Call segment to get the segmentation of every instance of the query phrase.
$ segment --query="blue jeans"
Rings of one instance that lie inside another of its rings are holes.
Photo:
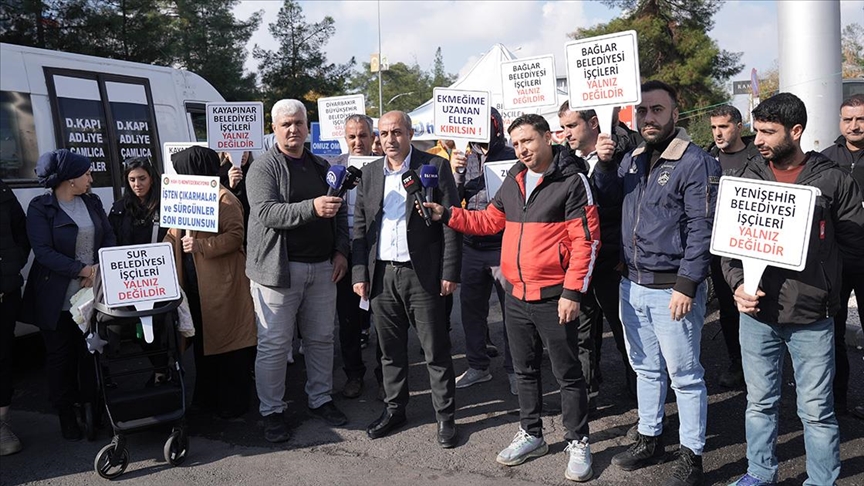
[[[621,315],[630,362],[637,376],[637,390],[639,417],[638,429],[640,434],[653,437],[661,435],[667,387],[667,379],[671,379],[677,402],[680,422],[679,435],[681,444],[700,456],[704,448],[707,412],[707,392],[704,380],[704,370],[700,362],[701,335],[704,322],[707,291],[704,281],[698,288],[690,312],[680,321],[673,320],[668,306],[672,295],[672,289],[653,289],[639,285],[627,279],[622,279],[620,286]]]
[[[839,476],[840,469],[838,424],[834,412],[832,385],[834,374],[834,327],[832,317],[805,326],[781,325],[763,323],[745,314],[740,315],[740,337],[744,375],[747,386],[747,405],[745,420],[749,474],[764,481],[776,481],[778,462],[775,454],[785,349],[791,355],[797,395],[797,412],[803,424],[808,478],[803,485],[833,485]]]

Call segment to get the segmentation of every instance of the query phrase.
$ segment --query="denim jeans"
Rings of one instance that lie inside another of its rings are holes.
[[[667,387],[667,379],[671,379],[676,398],[680,423],[679,434],[680,444],[700,456],[704,448],[707,412],[707,392],[704,380],[704,370],[700,362],[700,349],[707,294],[707,287],[705,283],[700,284],[692,303],[691,311],[680,321],[673,320],[668,306],[672,295],[672,289],[653,289],[639,285],[625,278],[620,283],[621,315],[630,362],[637,376],[637,388],[639,419],[638,429],[640,434],[653,437],[661,434]]]
[[[260,403],[259,412],[265,416],[284,411],[286,407],[285,399],[287,357],[292,345],[296,324],[302,336],[307,377],[305,389],[308,396],[308,407],[316,408],[332,400],[335,318],[336,285],[332,280],[333,264],[329,261],[317,263],[290,262],[290,287],[267,287],[252,281],[250,285],[255,310],[258,336],[257,354],[255,366],[256,387]]]
[[[838,424],[834,412],[832,385],[834,373],[834,326],[832,317],[804,326],[782,325],[763,323],[746,314],[741,314],[740,337],[744,375],[747,387],[747,405],[745,420],[749,474],[764,481],[776,481],[778,463],[775,452],[778,430],[780,399],[783,381],[782,374],[786,349],[791,356],[796,386],[797,412],[803,424],[808,478],[803,485],[833,485],[839,476],[840,469]]]

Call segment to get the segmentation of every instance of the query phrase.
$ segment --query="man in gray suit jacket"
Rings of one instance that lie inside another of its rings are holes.
[[[366,429],[372,439],[382,437],[405,423],[405,411],[409,396],[407,383],[408,371],[407,343],[409,326],[414,325],[424,352],[430,377],[431,393],[438,423],[438,443],[444,448],[455,447],[457,440],[455,422],[455,379],[450,352],[451,346],[446,322],[444,297],[454,291],[460,278],[461,258],[461,236],[438,222],[427,224],[414,208],[414,200],[403,187],[402,175],[427,163],[438,168],[439,183],[434,192],[434,201],[447,205],[459,205],[454,178],[445,159],[412,149],[413,130],[410,118],[404,112],[395,111],[384,114],[379,121],[379,130],[385,157],[364,167],[356,198],[353,232],[353,257],[352,280],[357,294],[370,300],[380,347],[383,353],[382,366],[386,408],[381,416]]]

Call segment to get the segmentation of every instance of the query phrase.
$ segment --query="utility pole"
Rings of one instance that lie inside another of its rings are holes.
[[[378,50],[379,60],[378,79],[379,101],[379,119],[383,114],[383,81],[382,77],[383,57],[381,41],[381,25],[380,4],[380,0],[377,1],[378,15]]]

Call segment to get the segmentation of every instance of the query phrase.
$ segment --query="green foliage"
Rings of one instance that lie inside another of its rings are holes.
[[[317,101],[320,97],[343,94],[346,82],[355,63],[353,56],[346,64],[328,63],[323,48],[335,32],[335,20],[329,16],[316,23],[306,23],[300,4],[293,0],[286,0],[280,10],[276,22],[269,24],[269,31],[280,47],[274,51],[265,50],[256,45],[252,55],[258,61],[265,100],[267,106],[281,99],[292,98],[302,101],[306,105],[309,121],[318,120]]]
[[[640,73],[643,81],[655,79],[666,82],[678,89],[680,110],[684,112],[721,103],[728,98],[722,84],[743,69],[740,61],[741,53],[731,53],[721,49],[706,33],[713,25],[713,14],[719,10],[723,2],[714,0],[602,0],[606,5],[624,8],[623,15],[604,24],[578,30],[569,36],[575,39],[585,38],[629,30],[635,30],[638,34]],[[682,120],[681,125],[686,127],[695,117]]]
[[[433,87],[446,87],[452,84],[456,79],[455,75],[446,73],[440,47],[436,51],[432,69],[426,72],[416,61],[411,65],[400,62],[390,65],[389,70],[382,72],[383,99],[384,103],[383,108],[385,112],[394,110],[411,111],[431,98]],[[365,94],[367,114],[374,117],[379,117],[379,104],[378,73],[371,73],[369,63],[363,63],[360,70],[355,72],[348,83],[347,88],[349,92]]]

